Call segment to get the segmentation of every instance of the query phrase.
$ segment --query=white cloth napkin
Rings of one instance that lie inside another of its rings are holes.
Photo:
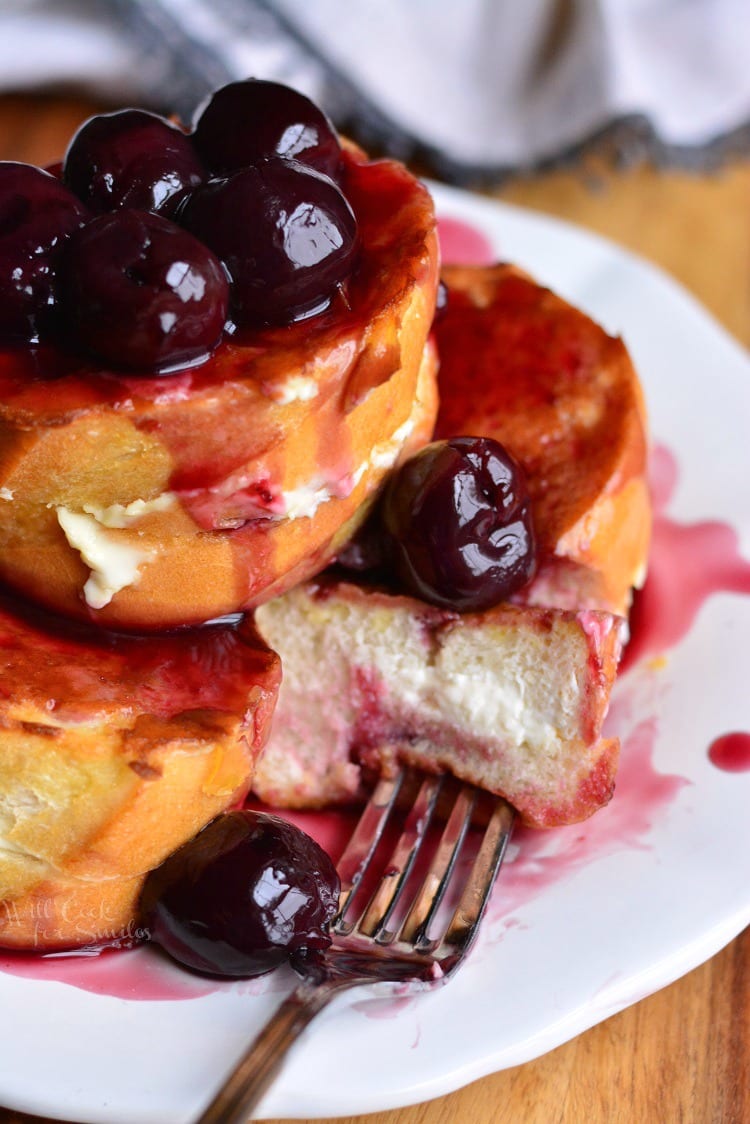
[[[426,158],[438,173],[459,180],[490,178],[575,154],[587,146],[614,141],[619,151],[679,162],[712,161],[733,148],[750,152],[750,0],[343,0],[0,0],[0,87],[15,89],[58,83],[83,85],[114,98],[125,98],[179,111],[187,119],[209,90],[232,78],[253,75],[287,81],[317,98],[340,125],[366,143],[406,158]]]

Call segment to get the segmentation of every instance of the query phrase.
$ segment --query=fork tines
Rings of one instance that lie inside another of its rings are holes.
[[[445,975],[463,957],[474,937],[501,864],[515,816],[507,802],[445,776],[425,776],[405,769],[394,777],[379,780],[338,864],[341,886],[339,909],[333,929],[336,938],[367,937],[392,951],[395,944],[410,954],[416,953],[438,961]]]

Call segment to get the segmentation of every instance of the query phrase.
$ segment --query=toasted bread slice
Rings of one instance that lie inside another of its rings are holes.
[[[491,436],[507,446],[525,468],[532,500],[541,562],[539,577],[524,596],[543,604],[564,604],[567,608],[596,607],[623,615],[629,609],[632,587],[642,583],[650,535],[650,501],[646,477],[647,427],[643,392],[623,342],[609,336],[594,321],[509,264],[483,268],[445,266],[442,273],[449,292],[448,305],[436,324],[435,334],[441,362],[440,386],[441,406],[436,429],[436,437],[472,434]]]
[[[197,622],[249,607],[321,568],[349,534],[387,470],[402,455],[422,443],[434,424],[434,354],[426,345],[435,305],[438,259],[433,206],[428,192],[398,164],[389,161],[371,162],[354,150],[347,151],[344,189],[358,217],[361,251],[356,271],[329,311],[285,328],[252,332],[229,339],[201,367],[160,377],[128,377],[39,349],[0,352],[0,577],[28,596],[59,612],[118,628],[153,629]]]
[[[255,760],[267,734],[280,679],[279,660],[259,639],[249,620],[222,623],[150,637],[119,634],[53,620],[0,598],[0,946],[39,950],[132,940],[136,901],[145,874],[218,813],[242,800],[248,789]]]

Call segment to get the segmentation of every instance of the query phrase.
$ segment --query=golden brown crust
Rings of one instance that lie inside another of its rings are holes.
[[[210,362],[197,369],[158,379],[135,379],[80,367],[49,382],[33,378],[34,363],[44,366],[45,356],[26,357],[23,372],[9,355],[0,355],[0,576],[26,594],[59,611],[113,627],[151,629],[200,621],[258,603],[275,590],[320,568],[336,547],[341,529],[353,518],[411,436],[410,421],[418,380],[434,379],[434,364],[424,360],[437,283],[438,257],[433,206],[427,191],[397,164],[349,155],[345,188],[358,216],[362,245],[360,265],[332,311],[289,327],[258,332],[224,343]],[[85,585],[98,563],[82,545],[87,534],[128,554],[124,577],[99,582],[104,592]]]
[[[126,636],[61,625],[47,629],[43,615],[19,610],[7,599],[0,600],[0,902],[0,946],[43,949],[130,938],[137,895],[145,873],[221,811],[244,798],[256,759],[266,737],[280,679],[279,659],[262,644],[250,623],[218,625],[159,637]]]
[[[631,587],[643,578],[650,534],[650,502],[646,478],[647,424],[643,393],[625,347],[585,315],[511,265],[500,265],[484,268],[444,267],[443,276],[449,288],[448,308],[435,326],[441,362],[440,387],[441,407],[436,430],[440,436],[476,433],[494,437],[507,446],[526,468],[543,564],[560,560],[581,569],[580,583],[588,588],[587,602],[623,615],[628,610]]]

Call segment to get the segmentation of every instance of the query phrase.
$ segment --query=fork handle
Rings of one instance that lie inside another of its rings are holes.
[[[279,1071],[290,1048],[317,1013],[323,1009],[336,993],[362,982],[357,979],[328,979],[317,982],[302,981],[286,998],[251,1044],[214,1098],[197,1120],[197,1124],[244,1124]]]

